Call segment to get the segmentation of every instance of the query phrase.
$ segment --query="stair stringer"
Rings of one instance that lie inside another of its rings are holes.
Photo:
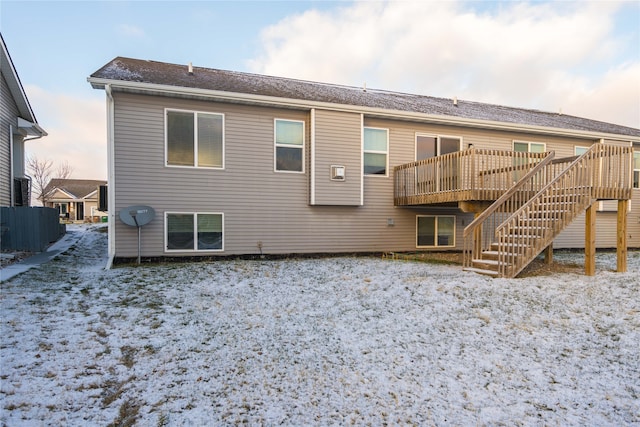
[[[501,268],[500,275],[506,277],[515,277],[541,253],[564,230],[581,214],[596,201],[593,197],[593,175],[594,171],[590,163],[592,149],[579,157],[528,201],[496,228],[495,233],[495,248],[498,253],[498,264]]]

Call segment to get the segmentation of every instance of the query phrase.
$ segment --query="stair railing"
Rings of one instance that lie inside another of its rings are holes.
[[[482,252],[488,249],[495,240],[494,231],[506,218],[523,205],[534,195],[549,182],[554,171],[553,162],[555,154],[553,151],[545,154],[544,158],[531,168],[491,205],[474,219],[464,230],[463,266],[466,268],[471,267],[474,259],[480,259]],[[514,170],[510,174],[518,173]]]
[[[553,179],[538,193],[507,218],[504,222],[495,229],[495,236],[499,250],[498,258],[501,277],[515,277],[577,217],[599,198],[624,198],[630,195],[630,176],[629,171],[631,148],[600,144],[594,144],[590,149],[576,159],[560,174]],[[611,171],[611,166],[618,167]]]

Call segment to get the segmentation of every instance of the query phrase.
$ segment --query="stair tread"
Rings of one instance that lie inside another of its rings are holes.
[[[497,260],[487,259],[474,259],[473,258],[472,263],[478,263],[490,265],[494,265],[496,266],[501,264],[501,262]]]
[[[498,277],[499,275],[500,274],[496,271],[483,269],[472,267],[468,267],[463,269],[463,271],[475,272],[476,273],[490,276],[494,277]]]
[[[499,256],[500,252],[498,251],[488,250],[486,251],[482,251],[482,255],[497,256]]]

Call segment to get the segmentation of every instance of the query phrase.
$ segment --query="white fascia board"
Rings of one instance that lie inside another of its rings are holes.
[[[556,128],[533,125],[525,125],[485,120],[427,114],[423,113],[361,106],[295,99],[249,94],[165,85],[94,78],[89,77],[88,81],[95,89],[101,89],[108,85],[114,90],[133,91],[215,99],[231,102],[238,102],[309,110],[313,108],[327,109],[335,111],[352,112],[379,117],[403,120],[410,120],[449,125],[497,130],[513,131],[580,138],[599,139],[603,138],[624,141],[640,142],[640,137],[560,128]]]
[[[40,127],[37,123],[31,122],[18,116],[17,120],[18,124],[18,128],[24,130],[27,135],[37,137],[42,137],[48,135],[46,131]]]
[[[81,198],[83,199],[87,199],[96,195],[97,194],[97,190],[93,190],[93,191],[86,195]]]
[[[58,187],[54,187],[46,194],[51,195],[57,191],[58,191],[68,196],[68,199],[53,198],[49,199],[49,197],[47,197],[50,201],[53,200],[75,201],[81,201],[80,199],[76,199],[78,198],[73,194],[63,189]]]

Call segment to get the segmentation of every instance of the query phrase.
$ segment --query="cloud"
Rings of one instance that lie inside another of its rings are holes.
[[[25,90],[39,123],[49,135],[36,140],[26,142],[26,155],[34,155],[42,159],[50,159],[57,165],[63,162],[68,162],[73,169],[72,178],[81,179],[107,179],[106,110],[104,96],[80,97],[57,93],[51,93],[37,86],[27,85]]]
[[[628,41],[612,35],[616,27],[615,16],[622,5],[612,2],[501,3],[496,7],[482,9],[482,3],[398,1],[394,2],[356,2],[347,6],[325,11],[312,10],[289,17],[263,30],[261,35],[262,55],[248,64],[252,70],[261,73],[358,86],[366,82],[369,87],[437,96],[450,97],[552,111],[562,108],[564,112],[640,128],[640,117],[637,113],[640,96],[640,54],[621,64],[616,61]]]
[[[134,25],[124,24],[120,24],[117,28],[117,34],[127,37],[131,37],[140,38],[145,36],[145,31],[142,29]]]

